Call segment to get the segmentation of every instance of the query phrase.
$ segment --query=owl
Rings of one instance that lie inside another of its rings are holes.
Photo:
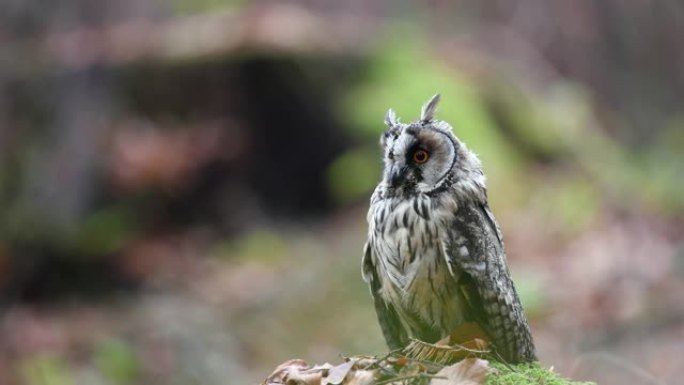
[[[465,323],[475,323],[490,336],[491,346],[505,361],[513,363],[536,361],[535,349],[529,327],[507,266],[501,232],[488,205],[485,178],[479,159],[454,134],[449,123],[433,119],[440,97],[436,95],[423,106],[419,121],[407,124],[401,123],[391,108],[385,116],[386,131],[381,137],[384,166],[382,180],[373,193],[367,218],[369,229],[362,262],[364,280],[369,284],[381,328],[390,350],[408,346],[410,337],[427,342],[437,342]]]

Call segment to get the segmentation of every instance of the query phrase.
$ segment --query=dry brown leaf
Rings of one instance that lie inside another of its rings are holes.
[[[328,370],[333,368],[333,365],[329,363],[325,362],[327,363],[316,365],[307,369],[302,369],[305,370],[306,370],[310,372],[315,371],[319,371]]]
[[[451,336],[452,335],[449,335],[435,342],[434,345],[439,346],[443,346],[448,347],[450,346]]]
[[[305,370],[309,368],[309,366],[304,360],[300,359],[292,359],[283,363],[276,368],[267,378],[264,383],[267,384],[283,384],[286,382],[289,372],[295,369],[298,370]]]
[[[435,377],[443,377],[441,378],[435,378],[430,381],[430,385],[477,385],[484,384],[485,378],[489,368],[488,361],[482,359],[472,358],[468,358],[453,365],[445,367],[435,374]]]
[[[292,369],[288,371],[288,374],[285,379],[287,385],[321,385],[323,371],[300,371],[296,368],[292,368]]]
[[[297,384],[306,385],[321,385],[324,374],[335,368],[331,364],[327,363],[311,367],[304,361],[300,359],[294,359],[285,362],[276,368],[276,370],[265,380],[264,385],[280,385],[284,384],[293,385]]]
[[[356,370],[350,374],[348,379],[345,383],[345,385],[372,385],[375,381],[375,370]]]
[[[464,345],[466,342],[478,339],[485,341],[491,341],[491,337],[483,330],[479,324],[471,322],[460,325],[449,334],[447,346],[448,345],[452,346],[456,344],[460,345]]]
[[[357,368],[367,368],[373,365],[377,364],[378,360],[376,357],[366,356],[355,356],[347,358],[355,362],[354,366]]]
[[[355,362],[354,360],[349,360],[349,361],[333,367],[328,370],[328,375],[321,380],[321,385],[325,385],[330,384],[337,385],[342,383],[347,375],[349,373]]]

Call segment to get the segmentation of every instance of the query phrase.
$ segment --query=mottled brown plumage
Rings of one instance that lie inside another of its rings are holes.
[[[508,270],[501,233],[487,203],[485,180],[478,158],[457,139],[447,123],[432,119],[438,100],[437,95],[424,106],[419,121],[409,124],[401,124],[391,109],[384,119],[389,128],[381,138],[385,165],[383,179],[373,194],[368,215],[369,238],[364,250],[363,267],[364,278],[369,282],[380,324],[389,347],[393,349],[406,347],[410,337],[429,342],[436,342],[467,322],[475,322],[491,336],[494,348],[508,362],[536,361],[535,350],[526,318]]]

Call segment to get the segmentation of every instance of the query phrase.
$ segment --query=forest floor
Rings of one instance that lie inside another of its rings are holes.
[[[280,363],[290,358],[302,358],[311,363],[340,362],[340,355],[381,354],[385,349],[366,286],[360,276],[360,251],[365,238],[364,207],[343,211],[316,226],[280,227],[255,231],[211,248],[200,247],[202,236],[200,232],[178,236],[160,236],[141,242],[128,250],[130,269],[148,278],[140,291],[93,302],[74,301],[55,305],[15,305],[5,311],[0,322],[0,384],[141,383],[258,383]],[[649,384],[674,383],[684,375],[681,359],[684,354],[684,288],[682,258],[676,255],[676,238],[667,234],[668,224],[648,221],[645,216],[599,218],[587,231],[560,241],[551,228],[529,214],[524,221],[514,221],[515,212],[501,217],[512,272],[528,314],[542,365],[577,380],[590,380],[602,384]]]

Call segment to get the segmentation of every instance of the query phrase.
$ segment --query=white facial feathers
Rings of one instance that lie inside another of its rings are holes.
[[[383,174],[384,184],[396,190],[415,194],[426,193],[443,189],[447,184],[467,196],[480,198],[484,196],[484,178],[478,158],[455,136],[449,123],[436,119],[435,114],[441,96],[437,93],[423,105],[420,120],[409,123],[401,123],[393,109],[387,111],[384,121],[388,128],[381,138],[380,142],[384,152],[385,169]],[[427,159],[423,161],[416,161],[414,156],[418,151],[427,152]]]

